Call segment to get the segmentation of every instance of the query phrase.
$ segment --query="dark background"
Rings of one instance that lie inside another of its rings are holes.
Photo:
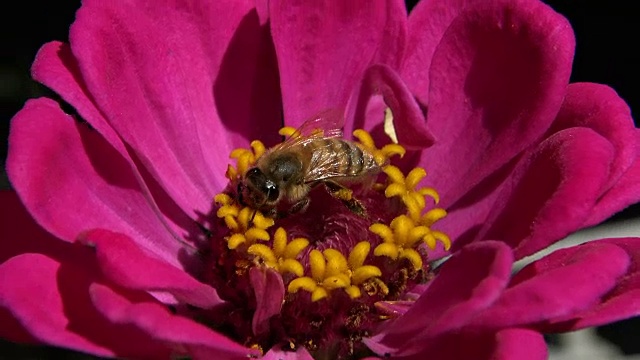
[[[637,127],[640,123],[637,117],[640,110],[640,81],[638,41],[636,36],[639,32],[637,20],[639,14],[634,1],[617,0],[594,2],[587,2],[571,0],[551,0],[545,2],[569,19],[576,35],[577,45],[571,82],[587,81],[607,84],[614,88],[631,107]],[[6,11],[9,5],[5,5],[2,34],[2,61],[0,65],[0,99],[1,103],[0,126],[0,159],[2,163],[0,175],[0,188],[10,187],[4,169],[7,147],[6,141],[11,117],[21,108],[26,99],[43,95],[44,90],[29,78],[29,68],[39,47],[46,42],[53,40],[67,41],[68,29],[80,4],[80,0],[53,1],[49,0],[11,1],[12,10]],[[614,340],[627,353],[640,353],[640,322],[638,318],[600,328],[599,333]],[[23,357],[41,358],[45,353],[15,347],[9,344],[0,345],[0,358],[4,358],[9,350],[28,350]],[[640,205],[635,205],[615,216],[611,221],[636,217],[640,217]],[[49,349],[45,354],[71,356],[67,353]],[[550,337],[550,343],[562,342]],[[410,8],[417,1],[407,1]],[[12,359],[18,354],[13,352]]]

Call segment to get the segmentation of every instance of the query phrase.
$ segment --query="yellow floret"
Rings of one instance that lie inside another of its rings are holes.
[[[230,181],[236,181],[245,174],[248,169],[265,153],[266,149],[263,143],[259,140],[255,140],[250,143],[251,149],[241,148],[233,149],[229,157],[236,160],[236,166],[228,165],[225,175]]]
[[[370,244],[364,241],[357,244],[350,253],[348,259],[339,251],[334,249],[327,249],[322,252],[318,250],[312,250],[309,255],[309,259],[311,276],[300,277],[291,281],[288,287],[288,291],[294,293],[301,289],[312,292],[312,299],[318,300],[329,296],[332,291],[339,289],[343,289],[352,298],[360,297],[362,294],[360,287],[370,280],[376,279],[382,275],[381,271],[378,267],[371,265],[363,265],[370,250]]]
[[[400,215],[393,220],[389,226],[380,223],[376,223],[370,226],[370,231],[382,238],[383,243],[378,245],[374,250],[374,256],[384,256],[393,260],[402,259],[406,259],[413,265],[416,270],[421,268],[423,264],[421,255],[414,249],[423,241],[430,249],[435,249],[436,241],[440,241],[447,250],[450,246],[450,240],[444,233],[432,230],[427,226],[416,223],[413,219],[406,215]]]
[[[296,259],[301,252],[309,245],[309,240],[302,238],[297,238],[288,243],[286,231],[280,227],[275,232],[273,238],[273,243],[272,247],[262,244],[254,244],[250,246],[247,251],[250,254],[255,256],[263,261],[265,265],[276,270],[282,274],[291,273],[299,277],[304,275],[304,269],[301,263]]]
[[[380,149],[377,148],[370,134],[366,131],[362,129],[358,129],[353,132],[354,137],[358,139],[361,146],[366,150],[373,155],[374,159],[379,166],[382,166],[388,163],[390,158],[395,155],[400,155],[398,156],[403,157],[406,151],[401,145],[397,144],[388,144],[384,146]]]
[[[425,195],[433,195],[437,196],[437,192],[430,188],[424,188],[416,189],[417,184],[426,176],[426,171],[419,167],[412,169],[406,177],[396,166],[388,165],[382,169],[388,176],[388,184],[385,190],[385,196],[390,198],[395,196],[399,197],[407,208],[410,215],[414,218],[419,217],[419,215],[426,206]]]
[[[222,193],[214,196],[214,201],[220,206],[216,212],[216,216],[223,219],[231,234],[226,238],[229,249],[237,249],[240,245],[245,244],[249,246],[258,241],[268,241],[270,237],[266,229],[274,225],[274,220],[264,216],[261,212],[248,207],[240,207],[230,195]]]

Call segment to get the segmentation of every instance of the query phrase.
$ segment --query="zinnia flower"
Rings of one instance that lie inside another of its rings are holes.
[[[551,253],[512,275],[513,262],[540,250],[579,229],[594,225],[640,199],[640,130],[635,129],[627,106],[610,87],[588,83],[568,84],[575,39],[567,21],[539,1],[422,1],[409,15],[400,1],[122,1],[85,0],[70,30],[70,44],[52,42],[43,46],[33,63],[32,76],[61,97],[33,99],[12,119],[7,170],[16,193],[2,192],[1,336],[12,341],[60,346],[105,357],[213,359],[259,357],[267,359],[353,358],[542,359],[547,355],[542,333],[567,331],[611,322],[640,314],[640,238],[605,239]],[[292,129],[325,110],[344,118],[344,135],[363,153],[370,154],[381,168],[376,184],[334,189],[319,186],[312,190],[307,211],[274,218],[242,204],[235,189],[265,149],[282,141],[280,134],[296,137]],[[357,214],[346,207],[360,202],[367,214]],[[451,254],[441,267],[432,263]]]

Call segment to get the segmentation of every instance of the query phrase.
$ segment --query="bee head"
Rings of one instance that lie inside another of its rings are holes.
[[[279,198],[279,190],[275,182],[271,180],[258,168],[254,167],[247,172],[242,182],[238,186],[238,197],[240,202],[254,208],[258,209],[266,205],[274,204]]]

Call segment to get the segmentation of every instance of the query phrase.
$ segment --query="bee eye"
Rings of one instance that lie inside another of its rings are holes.
[[[274,201],[278,199],[279,195],[279,191],[275,183],[271,181],[267,181],[265,185],[266,189],[266,193],[268,194],[268,200],[270,201]]]
[[[255,168],[251,168],[253,169],[248,170],[245,176],[249,177],[253,177],[261,175],[262,173],[259,169],[254,167]]]

